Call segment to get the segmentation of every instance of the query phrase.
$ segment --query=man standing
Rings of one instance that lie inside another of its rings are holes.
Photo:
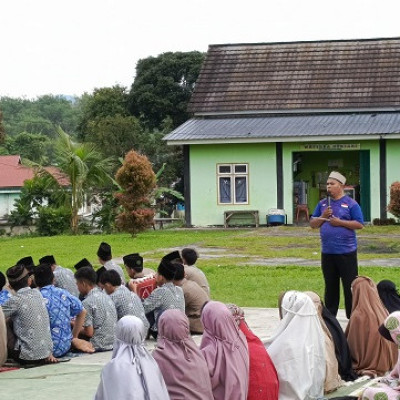
[[[338,172],[332,171],[329,176],[327,182],[327,197],[319,202],[312,215],[310,226],[313,228],[320,228],[321,245],[322,245],[321,263],[325,284],[325,304],[331,313],[336,316],[338,311],[340,295],[340,278],[342,281],[347,319],[351,316],[352,302],[351,284],[358,274],[357,251],[357,242],[355,230],[363,228],[363,216],[360,207],[357,202],[344,193],[344,186],[346,182],[346,178]]]

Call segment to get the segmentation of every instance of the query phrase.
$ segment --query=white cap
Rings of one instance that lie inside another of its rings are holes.
[[[346,179],[343,175],[338,172],[334,171],[332,171],[329,176],[328,179],[330,178],[333,179],[337,180],[338,182],[344,185],[345,185],[346,181]]]

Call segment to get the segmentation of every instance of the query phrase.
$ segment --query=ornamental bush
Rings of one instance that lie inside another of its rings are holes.
[[[390,189],[390,202],[388,206],[388,211],[394,215],[395,217],[400,218],[400,181],[396,181],[391,184]]]

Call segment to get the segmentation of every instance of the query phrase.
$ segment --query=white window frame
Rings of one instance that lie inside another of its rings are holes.
[[[217,165],[217,203],[220,205],[227,205],[231,204],[240,205],[244,205],[249,204],[249,167],[248,163],[222,163]],[[235,179],[238,178],[246,178],[246,184],[245,188],[246,192],[246,201],[242,202],[236,201],[236,190]],[[221,195],[220,178],[225,178],[229,178],[231,182],[230,193],[231,202],[221,202]],[[245,172],[235,172],[235,167],[239,166],[241,167],[245,166]],[[220,172],[221,167],[230,167],[230,172]]]

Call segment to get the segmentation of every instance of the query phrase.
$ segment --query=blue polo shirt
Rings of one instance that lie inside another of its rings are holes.
[[[339,226],[333,226],[327,221],[322,224],[320,228],[320,234],[322,249],[322,253],[327,254],[346,254],[355,251],[357,248],[357,242],[355,230]],[[344,220],[356,220],[362,224],[364,223],[361,209],[357,202],[348,196],[344,196],[337,200],[330,199],[330,205],[334,216]],[[328,205],[327,199],[325,198],[318,203],[312,215],[314,217],[320,217]]]

